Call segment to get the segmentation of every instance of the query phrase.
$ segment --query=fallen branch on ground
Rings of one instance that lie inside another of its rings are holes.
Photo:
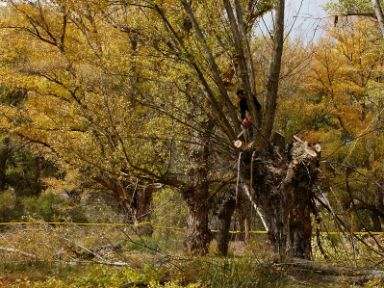
[[[324,280],[333,281],[337,281],[341,277],[345,277],[345,280],[352,283],[362,283],[370,281],[379,279],[384,281],[384,271],[372,269],[359,269],[348,267],[332,266],[324,263],[316,262],[302,259],[294,258],[290,258],[287,262],[278,264],[276,265],[285,265],[302,270],[314,273],[320,274]]]
[[[3,251],[11,253],[18,254],[23,256],[32,258],[36,259],[37,257],[36,255],[25,252],[17,249],[6,247],[1,247],[0,245],[0,250]]]

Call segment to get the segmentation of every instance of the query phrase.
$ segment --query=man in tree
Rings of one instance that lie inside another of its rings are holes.
[[[252,117],[251,119],[249,108],[244,90],[240,89],[236,91],[236,93],[238,97],[240,113],[241,124],[243,129],[241,133],[240,133],[238,137],[239,139],[242,135],[245,141],[249,140],[249,141],[253,140],[252,121]],[[254,95],[253,95],[252,99],[257,110],[261,110],[261,106],[260,104]]]

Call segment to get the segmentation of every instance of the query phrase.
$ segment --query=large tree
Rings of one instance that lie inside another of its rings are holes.
[[[131,213],[136,193],[138,183],[147,186],[154,182],[170,185],[181,191],[190,211],[186,249],[193,254],[206,254],[211,237],[208,225],[208,211],[211,192],[217,193],[237,176],[237,189],[246,195],[263,218],[273,244],[280,256],[311,257],[311,215],[320,149],[296,138],[285,144],[282,136],[274,132],[284,40],[284,0],[270,1],[175,1],[106,1],[94,3],[67,1],[8,1],[9,17],[4,17],[2,35],[14,48],[3,44],[4,56],[3,82],[29,90],[28,100],[23,108],[3,107],[5,116],[3,126],[9,131],[45,147],[45,152],[75,167],[80,167],[96,182],[113,191]],[[255,70],[253,43],[255,39],[253,33],[257,18],[273,8],[275,22],[271,40],[272,50],[266,81],[256,88],[257,79],[262,72]],[[248,139],[233,144],[241,130],[235,97],[235,90],[243,91],[253,125]]]
[[[382,231],[383,215],[382,211],[383,203],[381,150],[382,134],[382,113],[383,109],[382,96],[383,80],[381,76],[384,62],[382,40],[375,24],[365,19],[358,19],[342,29],[334,29],[318,44],[308,75],[310,80],[306,86],[306,90],[312,94],[315,119],[317,128],[307,134],[309,138],[326,143],[327,148],[323,153],[327,155],[326,170],[332,177],[328,184],[336,193],[339,201],[334,201],[335,207],[339,203],[350,219],[344,219],[350,226],[352,230],[362,229],[376,231]]]
[[[134,37],[129,37],[105,21],[104,8],[109,8],[108,3],[101,2],[93,5],[81,2],[61,1],[14,2],[10,0],[2,12],[1,31],[2,35],[1,82],[12,89],[22,89],[28,93],[22,106],[2,105],[2,128],[9,133],[39,146],[38,152],[45,157],[57,162],[58,166],[65,167],[79,171],[86,181],[92,180],[94,185],[101,186],[113,193],[120,202],[128,217],[127,221],[135,223],[148,220],[149,211],[142,211],[148,208],[154,182],[161,179],[163,183],[173,185],[167,176],[174,158],[169,156],[178,136],[171,133],[176,129],[175,121],[159,117],[159,113],[147,106],[138,104],[140,92],[147,91],[146,99],[153,99],[150,80],[143,84],[142,78],[149,77],[147,67],[156,63],[141,61],[140,67],[136,67],[137,51]],[[163,93],[173,91],[164,88]],[[162,96],[157,92],[156,97]]]
[[[235,146],[239,149],[229,149],[233,159],[239,158],[239,185],[261,213],[268,229],[271,240],[281,257],[290,256],[311,258],[311,237],[312,233],[310,216],[313,202],[313,186],[317,176],[317,159],[320,147],[310,148],[306,142],[297,139],[287,147],[283,144],[279,135],[273,132],[278,96],[281,65],[284,42],[284,1],[275,1],[275,19],[269,72],[265,86],[265,95],[257,94],[256,83],[257,72],[253,60],[251,46],[253,40],[252,33],[255,19],[260,13],[258,2],[248,1],[217,1],[214,8],[207,3],[195,4],[184,0],[174,3],[148,4],[158,14],[167,30],[174,49],[190,69],[204,91],[210,116],[216,124],[216,132],[223,136],[223,144],[231,145],[239,131],[239,123],[231,97],[227,82],[238,89],[244,91],[253,124],[254,139],[248,143],[237,141]],[[179,22],[171,16],[173,9],[183,10],[187,18]],[[212,25],[214,19],[223,24],[223,32]],[[188,33],[186,36],[180,24],[189,21]],[[253,97],[264,96],[264,101],[259,100],[253,101]],[[202,235],[206,229],[206,224],[203,229],[197,227]],[[230,79],[226,79],[228,70],[232,73]],[[224,63],[230,66],[226,71]],[[195,198],[201,202],[204,198]]]

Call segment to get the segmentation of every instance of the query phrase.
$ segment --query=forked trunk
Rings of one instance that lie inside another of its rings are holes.
[[[307,173],[303,170],[295,172],[297,179],[293,180],[290,184],[277,190],[278,196],[276,201],[266,204],[273,213],[267,217],[269,225],[269,235],[274,245],[276,251],[282,260],[286,257],[293,257],[307,259],[312,259],[311,242],[312,235],[311,212],[312,201],[311,198],[311,186],[309,178],[301,174]]]

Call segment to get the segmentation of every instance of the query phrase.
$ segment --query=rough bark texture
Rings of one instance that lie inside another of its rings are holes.
[[[209,245],[212,239],[212,234],[208,226],[209,210],[208,200],[209,196],[209,180],[208,182],[210,152],[209,148],[210,142],[210,133],[204,133],[195,131],[194,144],[191,145],[189,157],[190,161],[189,165],[188,174],[189,180],[187,185],[182,190],[182,195],[188,206],[189,211],[188,222],[188,235],[184,243],[185,250],[188,254],[195,255],[204,255],[208,253]],[[212,126],[210,123],[206,123],[207,131],[209,131]]]
[[[234,212],[236,205],[236,201],[234,197],[232,197],[226,200],[222,206],[218,214],[218,230],[217,237],[216,235],[218,253],[223,256],[226,256],[228,252],[228,245],[230,240],[230,236],[229,232],[232,216]]]
[[[238,215],[239,221],[240,234],[237,234],[237,239],[241,241],[246,241],[250,240],[250,235],[249,231],[253,228],[251,228],[251,224],[252,208],[249,201],[242,188],[241,190],[239,186],[239,191],[237,200],[237,204],[236,211]]]
[[[285,0],[277,0],[275,10],[276,11],[274,24],[273,49],[268,80],[266,88],[266,94],[264,122],[263,132],[265,138],[269,139],[273,129],[277,104],[279,83],[284,42],[284,18]]]
[[[314,200],[314,183],[319,172],[318,168],[319,164],[318,162],[319,152],[315,152],[315,149],[308,146],[306,142],[295,140],[286,150],[279,153],[277,149],[270,151],[261,150],[254,153],[254,160],[243,169],[242,175],[246,182],[250,178],[249,171],[253,169],[253,189],[255,194],[256,204],[261,209],[268,227],[269,236],[282,261],[285,257],[294,257],[306,259],[311,259],[312,255],[311,250],[311,238],[312,234],[311,217]],[[253,168],[246,167],[252,165]]]
[[[208,226],[208,207],[205,205],[195,205],[189,202],[188,228],[187,237],[184,243],[185,250],[188,254],[198,256],[206,255],[209,249],[209,245],[212,239],[212,234]],[[196,189],[194,194],[202,195],[199,190],[196,194]]]
[[[249,49],[249,40],[247,37],[244,25],[243,13],[239,0],[235,4],[236,16],[230,0],[222,0],[227,13],[234,43],[234,47],[236,51],[235,63],[239,74],[240,86],[244,89],[247,103],[253,103],[253,99],[256,95],[256,86],[254,82],[254,77],[248,77],[254,74],[252,59]],[[260,109],[254,105],[249,105],[249,110],[252,119],[255,119],[256,124],[259,128],[261,125],[261,119],[262,117]]]
[[[153,233],[153,228],[150,223],[151,219],[151,207],[152,201],[153,189],[150,185],[149,187],[144,187],[138,190],[133,197],[133,202],[131,205],[131,210],[133,214],[133,218],[135,219],[135,223],[138,224],[137,228],[137,232],[141,235],[150,237]]]

